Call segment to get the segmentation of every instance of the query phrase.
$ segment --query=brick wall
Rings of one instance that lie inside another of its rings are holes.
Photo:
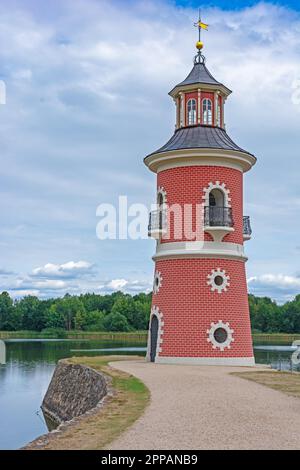
[[[245,262],[225,259],[218,260],[214,259],[192,258],[194,259],[177,259],[161,260],[156,262],[156,268],[162,275],[163,280],[162,285],[158,293],[153,295],[152,304],[162,312],[164,323],[160,356],[191,357],[252,357],[253,355],[245,270]],[[220,320],[229,323],[233,331],[234,342],[231,343],[231,349],[226,349],[222,352],[218,349],[213,349],[211,343],[207,342],[207,332],[212,322],[216,323]],[[230,285],[227,292],[220,293],[211,291],[211,286],[207,285],[207,276],[212,270],[218,268],[225,270],[230,277]]]
[[[235,231],[224,238],[224,241],[241,244],[243,243],[243,176],[241,172],[237,170],[223,167],[213,166],[190,166],[184,167],[174,168],[162,171],[158,174],[157,185],[164,188],[167,193],[167,199],[168,205],[179,204],[182,208],[184,204],[192,204],[193,208],[193,222],[192,229],[196,231],[196,204],[202,204],[203,189],[207,187],[209,183],[219,181],[226,184],[226,188],[230,190],[231,206],[233,211],[234,225]],[[172,215],[169,238],[163,238],[161,243],[173,241],[185,241],[190,237],[185,235],[183,229],[181,237],[174,237],[174,219]],[[205,232],[204,239],[208,241],[212,240],[211,236]],[[197,237],[193,237],[189,240],[193,240]]]

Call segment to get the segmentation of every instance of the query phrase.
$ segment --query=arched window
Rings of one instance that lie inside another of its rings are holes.
[[[203,124],[213,125],[212,124],[212,101],[209,99],[205,98],[202,102],[203,114]]]
[[[157,203],[158,215],[158,219],[159,229],[162,230],[164,226],[165,216],[165,212],[166,194],[164,190],[159,190],[157,194]]]
[[[207,209],[208,225],[213,226],[232,226],[231,213],[231,209],[225,206],[225,201],[224,192],[219,189],[213,189],[209,194],[209,208]]]
[[[196,100],[194,99],[189,99],[187,103],[187,109],[188,125],[195,125],[196,123]]]
[[[225,204],[224,197],[224,193],[219,189],[213,189],[209,194],[209,206],[212,207],[219,207],[224,208]]]

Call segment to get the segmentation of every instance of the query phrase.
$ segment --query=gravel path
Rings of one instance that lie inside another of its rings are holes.
[[[197,450],[206,449],[300,449],[300,400],[252,382],[230,375],[231,371],[246,371],[247,368],[233,368],[214,366],[191,366],[152,364],[141,361],[113,362],[111,366],[137,376],[147,385],[151,392],[151,402],[144,414],[134,425],[110,445],[109,449],[131,450],[146,449],[152,450],[193,449]]]

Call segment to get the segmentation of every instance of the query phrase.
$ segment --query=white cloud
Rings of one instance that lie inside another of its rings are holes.
[[[40,291],[36,289],[21,289],[19,290],[8,290],[8,292],[12,298],[22,298],[28,296],[40,296]]]
[[[60,264],[47,263],[42,267],[35,268],[31,274],[19,275],[16,280],[11,276],[1,288],[12,292],[13,297],[20,297],[24,295],[31,295],[26,292],[35,292],[32,295],[37,295],[41,297],[54,297],[61,296],[67,293],[78,294],[86,290],[86,286],[93,288],[94,285],[93,278],[95,274],[94,269],[94,265],[86,261],[79,261],[77,262],[71,261],[66,263]]]
[[[33,285],[40,289],[64,289],[67,287],[67,283],[63,281],[59,280],[54,280],[46,279],[48,280],[34,282]]]
[[[54,278],[59,277],[72,277],[82,276],[83,274],[90,273],[93,267],[92,263],[84,261],[79,261],[77,262],[72,261],[62,264],[56,264],[48,263],[42,267],[35,268],[33,271],[33,276],[42,277]]]
[[[108,289],[115,290],[123,289],[128,283],[128,281],[124,279],[114,279],[109,282],[108,282],[106,286]]]
[[[296,295],[300,293],[300,277],[281,274],[262,274],[262,275],[250,277],[247,281],[250,292],[256,295],[261,296],[267,296],[275,299],[281,303],[292,299]]]
[[[250,277],[248,280],[248,284],[255,284],[269,286],[274,286],[278,288],[285,289],[298,289],[300,294],[300,277],[297,277],[280,274],[265,274],[263,275]]]
[[[140,292],[151,292],[152,288],[152,283],[148,281],[136,280],[117,279],[113,279],[106,282],[99,286],[100,291],[107,292],[117,291],[120,290],[132,294]]]

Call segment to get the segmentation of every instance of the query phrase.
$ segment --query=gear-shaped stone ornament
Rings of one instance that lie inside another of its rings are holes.
[[[234,330],[230,328],[229,322],[225,323],[221,319],[216,323],[211,322],[211,328],[207,330],[208,337],[206,341],[212,344],[213,349],[219,349],[223,352],[226,347],[229,349],[231,348],[231,344],[234,340],[233,336]]]
[[[216,291],[220,294],[225,291],[226,292],[227,291],[229,286],[230,286],[230,279],[229,275],[227,275],[225,270],[222,270],[219,268],[215,269],[213,269],[210,274],[207,275],[207,284],[211,287],[211,291]]]
[[[163,279],[161,273],[158,271],[156,271],[154,275],[153,289],[153,293],[156,294],[157,294],[162,286],[162,281]]]

